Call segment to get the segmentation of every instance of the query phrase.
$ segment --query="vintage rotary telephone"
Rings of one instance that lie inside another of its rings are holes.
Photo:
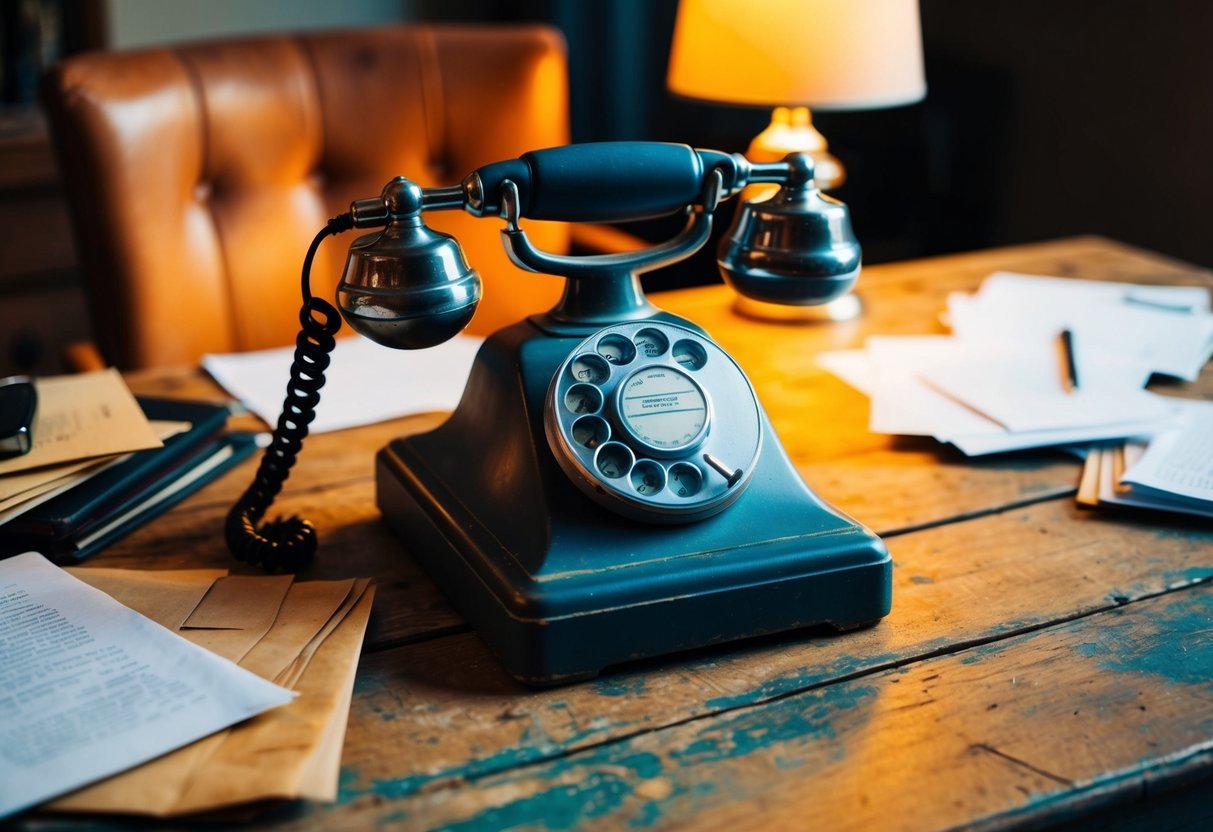
[[[891,560],[880,538],[821,502],[804,484],[784,452],[741,368],[695,324],[655,308],[642,292],[638,274],[687,257],[707,242],[716,205],[754,182],[781,185],[769,200],[742,203],[718,256],[724,279],[747,297],[785,304],[823,303],[851,289],[861,266],[845,205],[819,193],[809,157],[795,153],[780,163],[753,164],[740,156],[674,144],[615,142],[554,147],[478,168],[458,186],[424,189],[400,176],[378,198],[358,201],[317,235],[303,263],[301,332],[283,413],[254,482],[229,515],[225,536],[236,557],[274,569],[294,569],[315,550],[315,531],[297,517],[258,525],[288,475],[312,416],[340,319],[380,344],[407,349],[431,347],[455,335],[468,323],[480,298],[480,282],[454,238],[426,227],[423,212],[460,208],[480,217],[504,217],[503,245],[520,268],[567,277],[564,295],[554,308],[496,332],[480,348],[458,409],[435,431],[394,440],[377,456],[377,501],[387,522],[515,677],[539,685],[592,676],[613,663],[825,622],[844,629],[876,621],[890,608]],[[678,213],[688,213],[686,228],[670,241],[636,253],[561,257],[533,248],[519,220],[618,221]],[[324,237],[352,227],[380,229],[353,242],[336,296],[341,312],[309,292],[310,262]]]

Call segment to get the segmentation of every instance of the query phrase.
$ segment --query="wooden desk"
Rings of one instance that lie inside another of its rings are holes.
[[[380,586],[346,738],[340,801],[279,809],[261,820],[266,827],[299,828],[592,828],[867,829],[1042,825],[1092,813],[1139,819],[1142,801],[1162,798],[1190,813],[1213,812],[1193,789],[1174,791],[1213,774],[1213,533],[1207,524],[1170,516],[1082,511],[1073,502],[1079,463],[1048,450],[972,460],[934,442],[869,434],[866,399],[814,365],[818,351],[859,345],[868,333],[935,333],[946,292],[972,289],[993,269],[1107,279],[1212,284],[1209,272],[1103,240],[1085,238],[869,268],[860,285],[867,312],[861,321],[816,328],[754,323],[730,314],[728,289],[712,286],[657,296],[657,303],[703,324],[749,373],[785,445],[813,489],[887,538],[895,563],[893,613],[874,628],[842,635],[805,631],[624,668],[583,684],[533,691],[511,681],[390,535],[373,506],[372,453],[393,436],[435,425],[440,417],[417,418],[310,439],[276,509],[301,513],[319,526],[322,550],[308,577],[373,575]],[[250,462],[94,560],[97,565],[164,568],[229,564],[219,533],[222,515],[253,474]],[[135,377],[138,391],[194,393],[207,383],[193,375]],[[1211,397],[1213,370],[1194,385],[1169,385],[1167,393]]]

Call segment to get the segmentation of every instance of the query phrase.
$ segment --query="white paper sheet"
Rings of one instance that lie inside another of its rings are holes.
[[[1213,411],[1189,412],[1182,428],[1159,435],[1149,445],[1139,459],[1128,467],[1121,481],[1159,492],[1197,500],[1210,501],[1209,510],[1213,512]]]
[[[291,700],[293,694],[189,642],[52,565],[40,554],[28,553],[0,561],[0,818],[143,762]]]
[[[1020,450],[1064,445],[1081,442],[1091,442],[1129,437],[1149,437],[1170,425],[1151,420],[1143,422],[1121,422],[1098,426],[1037,431],[990,433],[951,436],[948,440],[968,456],[978,456]]]
[[[1078,352],[1079,362],[1097,360],[1104,365],[1121,365],[1130,378],[1135,373],[1155,372],[1192,381],[1213,354],[1213,316],[1208,313],[1208,291],[1198,287],[1151,287],[997,273],[987,278],[977,295],[950,294],[946,316],[955,336],[974,341],[1019,343],[1046,340],[1065,328],[1071,330],[1082,347]]]
[[[876,433],[929,436],[951,443],[970,456],[1041,447],[1059,447],[1083,457],[1082,443],[1131,438],[1150,439],[1175,429],[1186,407],[1184,400],[1154,395],[1144,389],[1153,372],[1194,380],[1213,355],[1213,324],[1209,291],[1203,287],[1126,284],[999,272],[988,276],[976,294],[952,294],[942,318],[953,328],[953,336],[872,336],[862,349],[820,353],[816,362],[871,398],[869,428]],[[1076,391],[1067,392],[1056,338],[1065,329],[1070,330],[1079,383]]]
[[[964,339],[959,339],[958,349],[973,357],[948,364],[938,363],[921,369],[918,375],[933,387],[1014,432],[1091,427],[1120,422],[1164,419],[1173,414],[1164,401],[1133,384],[1116,372],[1102,375],[1092,363],[1080,368],[1080,388],[1068,393],[1061,381],[1062,369],[1051,339],[1023,343],[1014,354],[984,354],[976,347],[965,349]]]
[[[310,432],[317,433],[355,427],[417,413],[453,410],[460,400],[474,357],[483,339],[461,335],[435,347],[417,351],[393,350],[357,336],[337,340]],[[286,392],[293,355],[293,347],[263,351],[203,356],[203,366],[225,389],[271,426],[277,424]]]
[[[1002,433],[1004,429],[990,419],[925,384],[919,375],[923,368],[945,366],[974,359],[952,337],[929,336],[875,336],[866,340],[865,346],[874,367],[869,428],[876,433],[931,436],[943,439],[955,434]]]
[[[984,280],[978,294],[987,298],[993,298],[1001,293],[1016,294],[1026,293],[1038,297],[1049,295],[1056,299],[1081,303],[1096,301],[1127,303],[1163,311],[1188,313],[1211,311],[1211,300],[1209,292],[1205,287],[1143,284],[1083,280],[1070,278],[999,271],[991,274]]]
[[[818,355],[818,364],[872,397],[869,427],[873,432],[903,435],[924,435],[953,444],[970,456],[1134,436],[1148,437],[1175,426],[1171,419],[1129,419],[1125,415],[1110,418],[1098,412],[1098,424],[1013,431],[926,384],[921,377],[932,369],[972,365],[980,378],[990,360],[1014,360],[1014,351],[1001,344],[975,345],[950,336],[926,335],[922,336],[870,336],[862,350],[837,351]],[[1142,408],[1152,413],[1171,413],[1173,400],[1144,393],[1148,398]],[[1048,384],[1057,384],[1058,367],[1050,364]],[[1087,368],[1092,384],[1100,373]]]

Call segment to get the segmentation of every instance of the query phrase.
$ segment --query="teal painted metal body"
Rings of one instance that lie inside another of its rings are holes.
[[[845,629],[873,622],[888,614],[891,601],[891,559],[879,537],[824,503],[803,483],[763,414],[764,444],[750,487],[732,506],[712,518],[684,525],[655,525],[621,518],[579,493],[552,457],[544,437],[544,397],[553,373],[588,332],[552,333],[534,318],[496,333],[480,350],[459,409],[436,431],[391,442],[377,458],[378,503],[389,525],[514,676],[531,684],[549,684],[589,677],[616,663],[822,623]],[[687,321],[660,311],[654,317],[698,329]]]
[[[554,375],[575,347],[606,326],[639,321],[667,322],[702,333],[700,327],[655,308],[644,295],[638,275],[687,257],[706,243],[718,203],[756,182],[782,183],[771,208],[737,230],[720,263],[738,290],[757,299],[781,303],[822,303],[849,289],[859,272],[860,252],[843,205],[821,197],[814,184],[811,160],[800,154],[770,165],[752,165],[745,157],[675,145],[625,141],[545,149],[473,171],[459,188],[423,189],[401,178],[385,188],[383,200],[354,203],[353,224],[388,228],[351,248],[340,296],[343,315],[357,330],[383,344],[412,348],[440,342],[464,324],[479,295],[466,287],[478,283],[454,241],[423,230],[421,211],[462,208],[475,215],[504,217],[503,242],[512,261],[523,269],[566,277],[565,293],[553,309],[494,334],[480,349],[460,406],[446,423],[432,432],[391,442],[377,458],[378,503],[386,519],[511,673],[526,682],[545,684],[591,676],[616,663],[817,624],[848,628],[876,621],[890,611],[892,563],[880,538],[822,502],[801,480],[756,402],[714,401],[715,409],[750,407],[743,427],[761,441],[740,443],[746,459],[717,459],[688,432],[679,476],[692,477],[691,452],[738,487],[704,508],[651,498],[617,514],[602,497],[613,486],[566,459],[562,470],[545,434],[545,402]],[[682,209],[688,218],[680,235],[641,251],[578,257],[545,252],[533,247],[519,221],[522,217],[596,221],[650,216]],[[673,395],[637,394],[654,416],[701,411],[706,437],[713,395],[668,361],[665,370],[627,377]],[[611,445],[630,460],[637,448],[665,457],[669,447],[646,446],[633,434],[634,446],[582,443],[574,454],[598,458]],[[739,422],[722,419],[714,440],[740,436]],[[690,390],[661,389],[662,371],[685,380]],[[737,391],[709,369],[699,378],[723,383],[722,399]],[[663,480],[652,461],[644,463],[660,491]],[[618,479],[618,458],[598,473]]]

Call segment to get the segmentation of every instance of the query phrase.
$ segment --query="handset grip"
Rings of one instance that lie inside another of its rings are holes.
[[[516,159],[494,163],[475,170],[463,182],[469,198],[468,210],[479,216],[501,214],[501,186],[507,179],[517,185],[521,217],[543,220],[613,222],[669,215],[699,202],[704,190],[705,175],[713,169],[721,169],[725,194],[731,193],[743,182],[746,161],[741,157],[712,150],[697,150],[682,144],[631,141],[576,144],[528,152]]]

